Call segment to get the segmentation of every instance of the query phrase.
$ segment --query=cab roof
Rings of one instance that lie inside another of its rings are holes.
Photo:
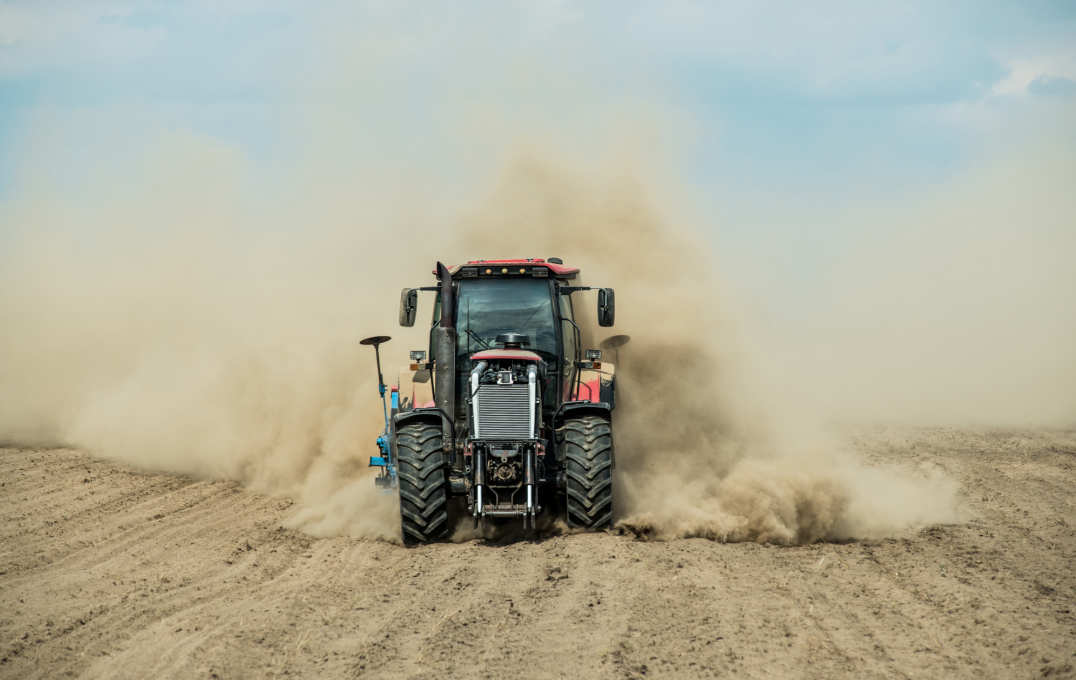
[[[567,266],[561,263],[550,262],[542,258],[515,258],[511,259],[482,259],[470,260],[461,265],[455,265],[447,269],[453,279],[488,277],[529,277],[546,278],[551,277],[568,280],[574,279],[579,272],[578,268]]]

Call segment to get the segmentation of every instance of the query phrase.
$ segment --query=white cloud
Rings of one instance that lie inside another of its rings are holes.
[[[1033,83],[1044,80],[1055,79],[1076,80],[1076,52],[1026,58],[1011,59],[1007,64],[1008,74],[993,86],[992,94],[998,96],[1026,95]]]

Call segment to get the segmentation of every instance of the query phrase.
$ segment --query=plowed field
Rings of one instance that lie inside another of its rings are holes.
[[[347,538],[316,539],[281,527],[291,502],[250,493],[234,483],[138,472],[73,450],[0,449],[0,676],[122,678],[197,677],[525,677],[548,678],[700,677],[1076,678],[1076,432],[921,429],[862,429],[848,436],[868,462],[934,462],[960,481],[968,521],[883,540],[786,547],[693,539],[651,543],[613,532],[501,544],[478,541],[413,548]]]

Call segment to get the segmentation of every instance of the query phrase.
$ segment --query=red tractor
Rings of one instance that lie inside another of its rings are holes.
[[[383,468],[377,481],[380,487],[398,487],[403,538],[409,544],[445,539],[455,526],[454,513],[467,512],[476,522],[522,520],[523,528],[533,530],[539,512],[561,511],[568,524],[593,530],[609,526],[612,514],[614,453],[611,414],[615,404],[614,365],[602,362],[602,350],[581,348],[581,331],[575,320],[573,294],[595,289],[570,285],[580,271],[555,258],[475,260],[450,268],[437,262],[435,286],[403,289],[399,318],[401,326],[414,326],[419,290],[435,293],[428,349],[411,352],[411,379],[391,388],[391,409],[385,405],[385,431],[378,441],[381,455],[371,458],[371,465]],[[597,324],[609,327],[614,323],[614,290],[597,289]],[[627,336],[614,336],[602,344],[607,349],[622,345]],[[389,338],[380,336],[362,341],[375,347]],[[384,402],[385,390],[378,353],[379,388]]]

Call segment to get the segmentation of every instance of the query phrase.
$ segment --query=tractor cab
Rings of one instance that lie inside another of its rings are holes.
[[[456,330],[457,412],[461,414],[466,404],[467,376],[471,368],[472,359],[481,353],[500,349],[521,349],[539,356],[540,390],[545,404],[555,404],[558,387],[568,375],[564,369],[574,361],[576,347],[570,296],[558,294],[556,284],[548,278],[524,277],[490,277],[458,280],[456,295]],[[507,348],[500,339],[507,335],[519,336],[518,348]],[[431,357],[436,356],[431,342]]]

